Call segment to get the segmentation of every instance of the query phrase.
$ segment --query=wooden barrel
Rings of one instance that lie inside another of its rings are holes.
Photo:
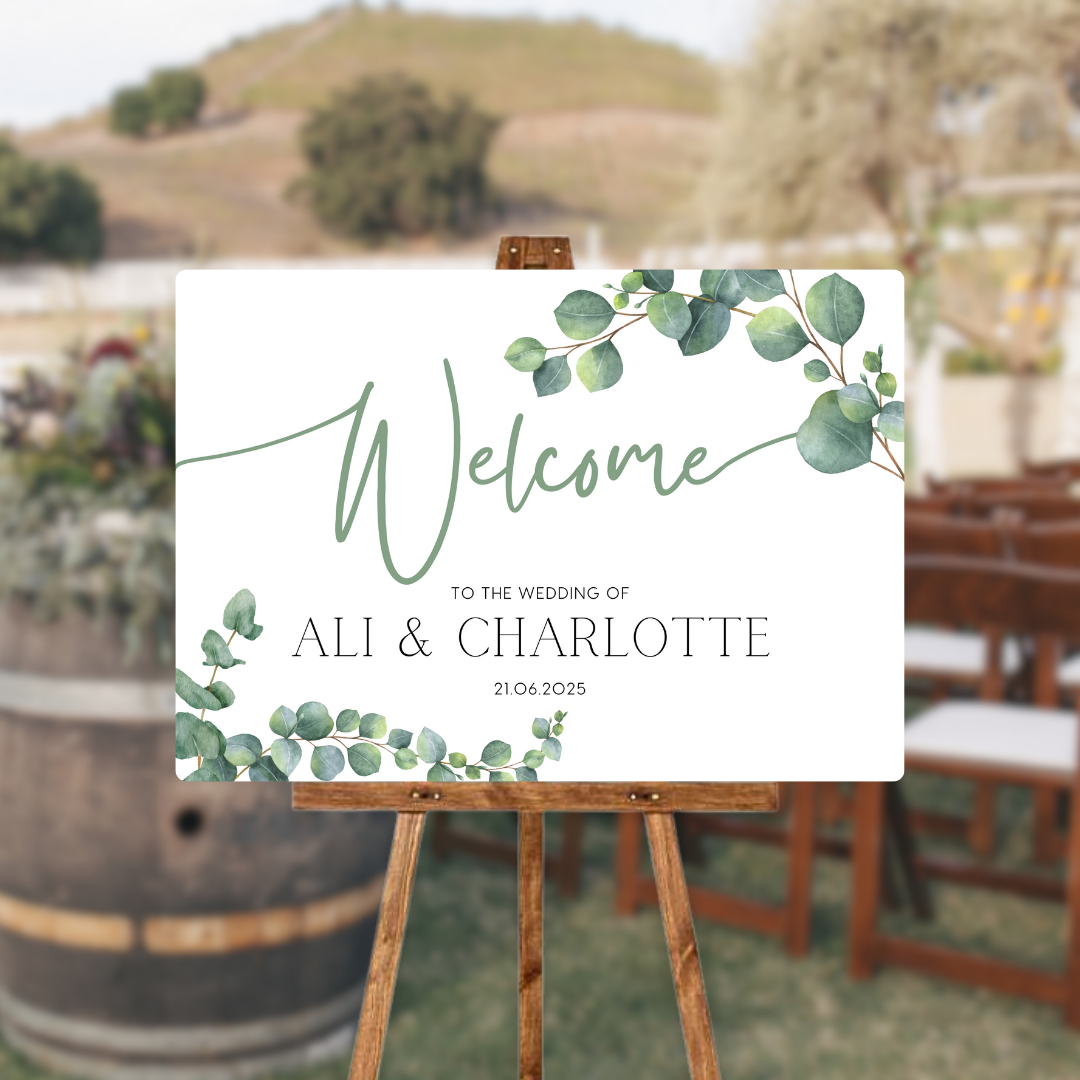
[[[81,1077],[114,1080],[231,1080],[294,1068],[346,1051],[355,1030],[393,827],[393,814],[293,813],[288,784],[185,784],[175,778],[173,676],[143,656],[134,667],[122,667],[116,627],[99,628],[78,612],[50,625],[36,624],[26,610],[0,610],[0,1028],[8,1042],[44,1067]]]

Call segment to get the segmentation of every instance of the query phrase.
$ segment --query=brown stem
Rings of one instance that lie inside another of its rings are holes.
[[[873,464],[882,469],[891,475],[904,479],[902,473],[897,473],[880,463],[871,459],[869,463]]]
[[[888,456],[897,470],[897,474],[903,481],[905,478],[903,470],[896,460],[888,446],[886,441],[882,438],[878,432],[874,430],[873,435],[885,450]]]
[[[792,285],[792,294],[788,294],[785,289],[785,295],[794,302],[810,339],[811,343],[820,351],[842,385],[847,385],[846,380],[843,375],[842,366],[839,371],[830,357],[818,340],[804,312],[798,296],[793,274],[793,270],[789,269],[789,275]]]

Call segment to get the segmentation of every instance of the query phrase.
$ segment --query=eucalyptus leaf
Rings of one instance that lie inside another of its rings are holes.
[[[801,351],[809,342],[807,335],[791,313],[777,305],[764,309],[751,319],[746,328],[751,343],[757,353],[770,362],[777,362],[787,359]]]
[[[208,692],[216,698],[220,704],[220,708],[226,708],[231,706],[235,701],[235,694],[229,685],[220,680],[217,680],[207,687]]]
[[[261,742],[256,736],[248,734],[239,734],[228,737],[223,755],[230,763],[239,767],[250,766],[259,758],[263,750]]]
[[[865,350],[863,360],[863,365],[866,370],[870,372],[880,372],[882,365],[881,357],[875,352]]]
[[[467,763],[467,757],[463,754],[455,752],[449,754],[448,761],[451,766],[456,769],[464,768]]]
[[[540,341],[531,337],[521,337],[512,342],[504,354],[504,359],[516,370],[522,372],[533,372],[543,363],[547,355],[547,351]]]
[[[610,340],[606,340],[587,350],[579,358],[575,367],[579,379],[590,393],[609,388],[619,381],[623,373],[623,361],[617,348]]]
[[[515,774],[505,771],[494,770],[489,772],[488,776],[488,780],[492,782],[515,782]]]
[[[201,722],[198,717],[186,712],[176,712],[175,744],[175,759],[188,759],[199,755],[199,751],[195,741],[195,734],[197,727]]]
[[[684,298],[679,293],[665,292],[649,298],[646,309],[650,323],[664,336],[678,340],[684,336],[690,328],[692,320],[690,311]]]
[[[457,776],[451,768],[441,763],[435,763],[429,769],[427,773],[426,780],[433,782],[454,782],[458,780]]]
[[[863,465],[871,460],[873,436],[870,423],[854,424],[842,412],[838,403],[838,391],[832,390],[818,397],[808,417],[799,428],[796,441],[799,452],[806,462],[821,473],[840,473]]]
[[[587,340],[603,332],[614,317],[614,310],[605,298],[599,294],[586,290],[575,290],[567,295],[554,311],[557,323],[565,335],[575,340]]]
[[[434,763],[442,760],[446,754],[446,744],[442,737],[437,733],[424,726],[417,738],[416,752],[420,759],[428,763]]]
[[[815,358],[807,362],[804,366],[804,375],[807,380],[815,383],[827,380],[830,376],[830,370],[828,366],[824,361]]]
[[[537,739],[545,739],[550,733],[550,724],[548,720],[544,718],[535,718],[532,723],[531,727],[532,733]]]
[[[223,616],[223,623],[226,629],[234,630],[242,636],[252,641],[258,638],[263,630],[263,626],[255,624],[254,619],[256,608],[256,603],[253,595],[248,589],[240,589],[226,605]]]
[[[319,745],[313,749],[310,766],[312,773],[319,779],[325,781],[333,780],[343,770],[345,763],[345,756],[341,749],[334,745]]]
[[[358,732],[360,736],[370,739],[380,739],[384,737],[387,730],[386,718],[379,714],[371,712],[365,714],[360,718]]]
[[[736,271],[732,269],[723,270],[703,270],[699,282],[700,291],[703,296],[711,298],[723,304],[729,308],[737,306],[746,296],[745,290],[740,285]]]
[[[416,767],[418,762],[417,755],[410,749],[406,747],[397,749],[394,755],[395,761],[398,767],[404,770],[408,770]]]
[[[695,298],[689,302],[688,308],[691,319],[690,327],[679,340],[680,349],[683,355],[697,355],[711,350],[723,339],[730,325],[730,309],[722,303]]]
[[[295,740],[284,738],[275,740],[271,745],[270,756],[275,766],[287,777],[291,775],[301,760],[302,752],[300,745]]]
[[[512,752],[509,744],[500,740],[491,740],[484,748],[481,755],[481,759],[487,766],[498,767],[505,765],[511,760]]]
[[[344,709],[338,715],[335,721],[335,726],[338,731],[342,733],[349,733],[355,730],[360,724],[360,715],[357,710],[351,709]]]
[[[288,776],[274,763],[273,759],[263,756],[248,769],[248,777],[251,782],[287,782]]]
[[[177,695],[193,708],[217,711],[222,707],[220,700],[205,688],[200,686],[185,673],[177,667],[175,677],[175,686]]]
[[[216,768],[208,762],[206,762],[195,770],[183,777],[183,781],[202,782],[219,782],[223,780],[220,768]]]
[[[526,766],[518,766],[515,770],[517,780],[523,782],[534,782],[538,780],[538,776],[534,768]]]
[[[612,301],[614,309],[617,311],[625,309],[629,303],[629,295],[625,292],[617,292]]]
[[[753,270],[735,270],[738,285],[743,291],[746,297],[755,302],[763,302],[786,292],[783,280],[778,270],[772,269],[755,269]]]
[[[641,272],[635,270],[624,275],[621,280],[621,286],[623,291],[630,293],[636,292],[643,287],[643,276]]]
[[[287,737],[293,734],[296,728],[297,722],[296,714],[288,706],[281,705],[272,715],[269,721],[269,726],[272,732],[283,737]]]
[[[194,740],[199,753],[204,758],[216,759],[224,755],[227,741],[223,733],[210,721],[200,720],[194,730]]]
[[[389,733],[387,740],[388,744],[391,748],[398,749],[408,747],[412,739],[412,732],[398,728],[394,728]]]
[[[891,373],[887,372],[883,372],[878,375],[875,384],[876,390],[884,396],[889,397],[895,396],[897,386],[896,377]]]
[[[564,354],[558,354],[548,358],[533,374],[533,381],[535,390],[538,397],[551,396],[564,390],[570,385],[572,378],[568,362]]]
[[[561,742],[557,737],[550,737],[542,743],[541,750],[545,756],[555,761],[559,761],[561,758],[562,747]]]
[[[560,722],[564,719],[567,714],[560,710],[556,710],[553,717],[556,723]]]
[[[543,765],[545,758],[544,754],[541,750],[533,749],[529,749],[524,755],[523,761],[524,765],[532,769],[537,769]]]
[[[854,424],[867,423],[881,410],[873,394],[866,385],[859,383],[852,383],[839,389],[837,400],[840,409],[846,418]]]
[[[644,287],[655,292],[662,293],[670,291],[674,284],[674,270],[640,270],[634,272],[641,273]]]
[[[218,666],[226,670],[232,666],[245,664],[246,662],[233,657],[230,650],[222,636],[212,629],[208,629],[202,640],[201,646],[207,659],[203,662],[203,666]]]
[[[905,409],[903,401],[890,401],[884,405],[878,418],[878,430],[884,438],[898,442],[903,442],[905,437]]]
[[[315,741],[329,735],[334,730],[334,722],[325,705],[316,701],[309,701],[300,706],[297,712],[296,732],[300,738],[310,741]]]
[[[555,723],[552,729],[552,734],[556,736],[561,735],[564,729],[564,725],[561,723]]]
[[[348,749],[348,761],[351,768],[357,775],[364,776],[373,775],[381,769],[381,751],[375,746],[369,743],[357,743]]]
[[[466,776],[471,780],[480,780],[482,777],[482,772],[478,767],[471,765],[466,765],[465,770]]]
[[[815,283],[807,293],[805,301],[805,313],[811,324],[818,333],[834,343],[843,345],[855,334],[861,325],[864,313],[864,299],[860,290],[836,272]]]

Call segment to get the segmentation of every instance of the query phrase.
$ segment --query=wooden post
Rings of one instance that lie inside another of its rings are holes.
[[[544,841],[543,812],[522,812],[518,814],[519,832],[518,872],[519,880],[519,1080],[542,1080],[543,1066],[543,990],[542,967],[543,935]]]
[[[797,957],[805,955],[809,948],[814,847],[815,807],[815,784],[807,782],[789,784],[790,801],[788,852],[788,883],[785,909],[786,923],[784,938],[785,949],[789,955]]]
[[[849,973],[854,980],[871,978],[874,969],[873,950],[881,884],[882,838],[882,825],[884,814],[884,786],[882,782],[863,782],[855,784],[854,829],[852,860],[852,904],[849,919]]]

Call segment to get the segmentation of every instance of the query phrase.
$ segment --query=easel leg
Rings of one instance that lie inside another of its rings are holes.
[[[805,955],[809,948],[814,847],[815,805],[815,783],[803,782],[789,785],[790,807],[788,829],[788,878],[784,942],[787,953],[796,957]]]
[[[384,887],[360,1020],[348,1080],[377,1080],[394,991],[425,818],[425,812],[399,812]]]
[[[874,972],[873,952],[881,885],[882,848],[885,794],[883,782],[860,782],[855,785],[854,832],[852,854],[852,904],[849,919],[849,947],[848,972],[853,979],[868,979]]]
[[[645,818],[658,895],[668,946],[690,1072],[692,1080],[720,1080],[709,1011],[693,926],[689,897],[681,861],[673,815],[669,813],[645,813]]]
[[[544,854],[544,825],[542,812],[520,812],[518,864],[519,890],[519,1080],[542,1080],[543,1064],[543,982],[542,977]]]
[[[616,913],[623,915],[632,915],[638,910],[638,885],[640,870],[642,832],[640,816],[632,813],[619,813],[617,818],[616,881]]]

